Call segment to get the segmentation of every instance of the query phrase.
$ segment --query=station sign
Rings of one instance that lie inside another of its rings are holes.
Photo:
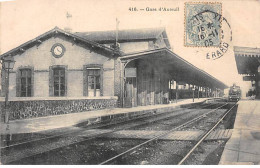
[[[136,77],[137,75],[137,73],[136,68],[125,68],[125,77]]]

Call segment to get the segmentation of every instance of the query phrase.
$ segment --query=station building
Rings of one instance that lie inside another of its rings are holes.
[[[117,42],[115,41],[116,31],[82,32],[71,33],[55,27],[55,28],[9,51],[1,55],[0,58],[3,61],[9,57],[13,58],[15,62],[14,68],[9,72],[9,106],[11,114],[9,119],[19,119],[51,115],[62,114],[115,107],[130,107],[151,105],[169,103],[172,98],[177,99],[182,94],[177,90],[186,90],[184,89],[179,89],[179,84],[184,85],[187,91],[196,88],[196,95],[200,97],[213,96],[211,95],[219,96],[221,90],[227,87],[226,85],[207,73],[194,66],[173,52],[164,28],[125,30],[117,31],[118,35]],[[2,67],[1,75],[2,79],[2,107],[6,91],[7,74],[5,68]]]
[[[260,99],[260,48],[241,47],[235,46],[234,47],[235,58],[236,62],[237,68],[239,74],[243,75],[243,80],[246,81],[251,81],[252,86],[252,90],[254,93],[257,99]]]

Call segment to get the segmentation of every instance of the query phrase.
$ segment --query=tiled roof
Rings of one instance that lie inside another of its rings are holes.
[[[163,34],[164,38],[167,39],[167,43],[168,43],[167,34],[166,36],[165,28],[147,28],[143,29],[133,29],[123,30],[119,30],[118,35],[118,41],[121,42],[135,41],[148,40],[154,39],[158,38],[159,35]],[[116,35],[116,30],[113,30],[109,31],[103,31],[83,32],[76,32],[75,34],[86,39],[97,42],[102,44],[111,42],[115,41]]]

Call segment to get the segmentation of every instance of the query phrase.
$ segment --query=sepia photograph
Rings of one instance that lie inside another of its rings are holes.
[[[19,165],[152,165],[260,165],[260,0],[123,0],[0,0],[0,166]]]

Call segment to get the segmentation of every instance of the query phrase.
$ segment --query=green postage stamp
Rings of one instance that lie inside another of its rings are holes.
[[[185,18],[184,23],[185,21],[184,45],[187,47],[219,47],[221,43],[221,27],[222,19],[221,15],[222,11],[222,5],[221,3],[203,2],[189,2],[185,3]]]

